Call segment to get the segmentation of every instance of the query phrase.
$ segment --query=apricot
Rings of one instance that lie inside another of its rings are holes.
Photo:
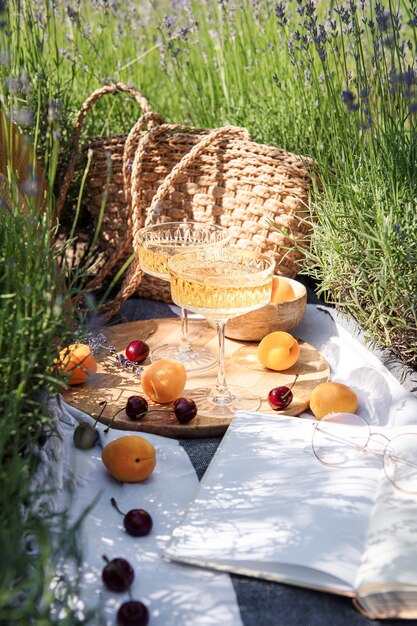
[[[310,399],[310,408],[317,419],[321,419],[330,413],[334,412],[353,413],[357,410],[358,404],[358,399],[354,391],[346,385],[336,382],[326,382],[320,384],[313,389]]]
[[[97,370],[97,363],[89,347],[84,344],[72,344],[60,351],[59,358],[54,361],[54,363],[58,370],[70,375],[70,377],[66,384],[73,385],[84,384],[91,374],[95,374]]]
[[[273,303],[285,302],[293,299],[296,297],[293,289],[290,283],[284,279],[277,276],[274,276],[272,284],[272,289],[270,302]]]
[[[102,460],[109,473],[117,480],[123,482],[140,482],[146,480],[152,473],[156,464],[156,454],[154,446],[144,438],[136,435],[127,435],[114,440],[106,445],[102,451]]]
[[[186,383],[186,370],[184,365],[179,361],[167,358],[155,362],[146,369],[141,378],[142,387],[146,395],[155,402],[160,403],[166,403],[172,401],[181,395]]]
[[[278,331],[267,334],[261,341],[258,347],[258,357],[263,366],[272,370],[281,371],[288,369],[296,363],[300,354],[300,348],[296,339],[289,333],[282,331]]]

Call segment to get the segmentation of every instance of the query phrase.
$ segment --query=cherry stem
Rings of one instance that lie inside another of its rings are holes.
[[[119,508],[115,499],[112,497],[110,500],[110,501],[112,505],[121,515],[125,516],[125,512],[124,514]]]
[[[160,413],[161,412],[167,412],[174,413],[174,409],[172,408],[170,409],[148,409],[147,411],[140,413],[136,416],[136,419],[141,419],[141,418],[149,413],[156,412]]]
[[[141,417],[147,414],[147,413],[156,412],[174,412],[174,409],[172,408],[170,409],[150,409],[145,412],[138,414],[138,418],[140,416]]]
[[[299,375],[297,374],[291,386],[281,397],[283,399],[285,399],[291,391],[296,382],[297,379]]]
[[[141,418],[149,413],[156,412],[174,412],[174,411],[173,407],[172,409],[148,409],[147,411],[137,414],[136,418]]]
[[[295,384],[299,376],[299,375],[298,373],[295,377],[295,378],[290,388],[289,389],[290,392],[291,390]]]
[[[95,428],[106,407],[108,403],[107,400],[104,400],[99,402],[99,405],[103,407],[102,408],[99,414],[96,419],[95,424],[94,422],[93,428]]]
[[[123,408],[119,409],[112,417],[110,422],[106,428],[103,432],[106,434],[107,434],[112,426],[115,419],[116,415],[126,409],[125,408],[124,406]]]
[[[103,560],[108,564],[110,562],[107,556],[106,555],[102,555]]]

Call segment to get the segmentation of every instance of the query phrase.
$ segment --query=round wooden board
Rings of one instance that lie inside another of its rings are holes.
[[[279,416],[281,414],[297,416],[308,408],[311,391],[319,384],[329,379],[329,366],[321,353],[309,344],[299,339],[300,357],[296,364],[283,373],[265,369],[257,358],[257,343],[248,343],[226,339],[225,346],[226,362],[226,375],[228,383],[237,385],[256,392],[263,399],[259,411]],[[62,395],[68,403],[93,416],[97,416],[101,409],[100,402],[106,400],[107,404],[99,421],[107,425],[114,414],[125,406],[127,398],[132,395],[143,395],[139,377],[118,365],[113,356],[99,360],[97,373],[82,385],[66,388]],[[152,433],[173,438],[190,438],[222,436],[232,420],[212,418],[199,414],[188,424],[179,424],[172,412],[151,412],[139,421],[130,420],[122,410],[113,423],[114,428]],[[181,322],[177,319],[160,319],[130,322],[103,329],[109,344],[114,345],[119,353],[123,353],[128,343],[134,339],[146,340],[151,350],[164,343],[178,344]],[[194,345],[207,345],[216,355],[217,345],[216,331],[204,320],[189,320],[189,338]],[[273,411],[266,400],[269,390],[280,385],[291,386],[298,373],[298,378],[293,388],[293,402],[283,411]],[[216,384],[217,366],[209,370],[188,374],[186,388],[182,395],[187,397],[187,390],[212,387]],[[150,408],[167,408],[156,405],[150,402]],[[151,362],[148,360],[141,364],[145,367]]]

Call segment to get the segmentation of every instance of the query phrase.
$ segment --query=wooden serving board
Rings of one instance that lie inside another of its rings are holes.
[[[283,373],[265,369],[257,358],[257,343],[248,343],[226,339],[225,346],[226,379],[229,384],[244,387],[258,394],[263,399],[259,411],[279,416],[281,414],[297,416],[308,408],[311,391],[319,384],[329,379],[329,366],[321,353],[311,345],[299,339],[300,357],[296,364]],[[101,409],[100,402],[106,399],[107,405],[99,421],[107,425],[114,414],[125,406],[128,397],[132,395],[143,395],[139,377],[119,365],[112,356],[99,360],[97,373],[84,384],[67,388],[62,395],[68,403],[93,416],[97,416]],[[188,424],[179,424],[172,412],[151,412],[139,421],[132,420],[121,410],[113,424],[114,428],[152,433],[173,438],[191,438],[221,436],[226,430],[231,420],[208,417],[200,413]],[[110,327],[103,330],[109,344],[114,345],[119,353],[123,353],[128,343],[135,339],[145,340],[152,349],[165,343],[177,344],[180,336],[180,321],[175,318],[131,322]],[[217,348],[216,331],[204,320],[190,320],[189,321],[189,337],[192,344],[210,347],[215,355]],[[273,411],[266,400],[269,390],[280,385],[291,386],[298,373],[298,378],[293,388],[293,402],[283,411]],[[188,374],[186,387],[182,395],[186,397],[188,390],[204,387],[212,387],[216,384],[217,366],[209,370]],[[165,408],[170,405],[155,405],[149,401],[150,408]],[[150,363],[149,359],[141,364],[145,367]]]

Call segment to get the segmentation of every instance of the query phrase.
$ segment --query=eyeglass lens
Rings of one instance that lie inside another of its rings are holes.
[[[389,443],[384,453],[384,469],[387,477],[395,486],[403,491],[413,494],[417,494],[417,434],[409,433],[405,433],[395,436]]]
[[[315,426],[312,443],[313,451],[318,460],[324,464],[338,466],[350,461],[357,457],[367,444],[370,436],[370,428],[368,424],[364,419],[357,415],[348,413],[338,413],[329,415],[324,418]]]

